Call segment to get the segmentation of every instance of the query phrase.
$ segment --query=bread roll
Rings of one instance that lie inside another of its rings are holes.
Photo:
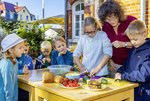
[[[63,79],[63,77],[61,76],[55,76],[54,79],[55,84],[56,83],[60,83]]]

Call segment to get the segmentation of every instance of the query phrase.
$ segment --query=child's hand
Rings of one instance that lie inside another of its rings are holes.
[[[61,56],[63,53],[64,52],[59,52],[58,56]]]
[[[26,74],[30,73],[29,72],[29,70],[26,64],[23,69],[23,73]]]
[[[47,58],[43,58],[42,61],[43,65],[45,63],[46,59]]]
[[[101,70],[97,67],[93,69],[92,69],[90,73],[90,77],[94,76],[96,73],[100,71]]]
[[[45,62],[46,61],[50,63],[51,61],[51,59],[49,58],[45,58]]]
[[[115,79],[121,79],[121,74],[120,73],[116,73],[115,75]]]
[[[60,51],[58,55],[59,56],[64,55],[62,54],[66,54],[66,51],[62,50],[64,51]]]
[[[86,67],[82,66],[83,67],[79,67],[81,73],[82,72],[87,71]]]

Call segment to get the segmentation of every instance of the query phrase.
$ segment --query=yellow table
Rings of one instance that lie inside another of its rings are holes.
[[[29,75],[18,75],[18,87],[28,92],[29,92],[29,100],[31,101],[35,101],[35,90],[36,82],[34,81],[38,81],[42,79],[42,72],[49,70],[47,69],[37,69],[39,70],[34,70],[30,71]]]
[[[109,87],[102,91],[94,92],[89,91],[82,88],[74,89],[75,90],[70,90],[62,88],[60,88],[59,84],[54,83],[44,84],[40,82],[37,83],[35,90],[35,101],[41,101],[43,98],[48,100],[49,101],[123,101],[121,100],[130,101],[134,101],[134,87],[136,87],[139,85],[135,84],[129,84],[121,86],[108,85],[108,86]]]
[[[28,75],[19,75],[18,78],[19,83],[18,81],[18,87],[28,92],[29,92],[29,100],[31,101],[35,101],[35,87],[33,83],[28,81]]]
[[[108,85],[108,87],[104,90],[96,92],[92,92],[84,89],[82,87],[75,89],[71,90],[65,89],[60,87],[60,84],[56,83],[43,83],[40,81],[33,82],[29,81],[28,76],[24,75],[18,77],[19,79],[19,87],[29,92],[30,96],[30,101],[43,101],[43,99],[45,99],[49,101],[123,101],[121,100],[130,101],[134,101],[134,88],[138,86],[138,84],[134,84],[130,83],[120,86],[112,85]],[[112,78],[111,80],[113,80]]]

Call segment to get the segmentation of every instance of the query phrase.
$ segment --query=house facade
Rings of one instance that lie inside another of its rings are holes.
[[[0,15],[1,16],[8,20],[16,21],[17,19],[17,13],[16,12],[13,4],[7,2],[4,2],[0,3],[0,12],[1,10]]]
[[[6,2],[1,2],[0,5],[0,16],[4,17],[6,20],[17,21],[31,21],[35,20],[35,15],[31,14],[25,6],[20,6],[16,5]]]
[[[66,30],[68,42],[72,43],[77,42],[80,35],[84,33],[83,26],[83,22],[85,17],[90,16],[94,17],[98,20],[99,20],[97,15],[97,11],[99,7],[105,0],[66,0],[66,19],[67,19],[66,23],[67,31]],[[150,0],[115,0],[117,1],[121,4],[124,10],[126,15],[132,15],[144,21],[145,21],[146,24],[148,29],[150,29]]]
[[[25,6],[15,6],[15,9],[18,16],[17,19],[19,21],[34,21],[35,19],[35,15],[31,14]]]

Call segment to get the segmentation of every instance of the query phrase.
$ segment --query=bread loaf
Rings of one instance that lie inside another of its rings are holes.
[[[45,83],[50,83],[54,82],[54,77],[53,73],[49,72],[50,71],[45,71],[44,73],[43,71],[42,78],[42,82]]]

